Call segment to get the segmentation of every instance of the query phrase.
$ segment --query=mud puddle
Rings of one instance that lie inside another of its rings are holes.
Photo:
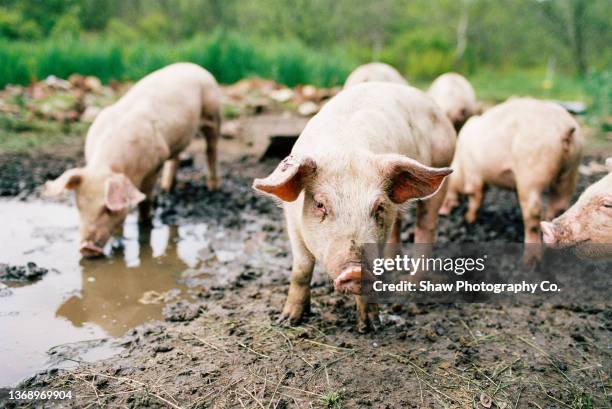
[[[131,215],[124,226],[123,237],[107,245],[107,258],[95,260],[81,260],[78,250],[78,217],[76,209],[71,205],[38,201],[25,202],[13,200],[0,202],[0,212],[3,216],[3,228],[0,232],[0,263],[19,266],[32,262],[49,270],[41,279],[30,283],[5,283],[0,301],[0,362],[4,363],[0,375],[0,385],[12,385],[40,370],[73,365],[80,361],[93,361],[117,354],[122,348],[105,338],[121,336],[128,330],[146,321],[162,319],[162,309],[168,303],[190,298],[188,287],[181,282],[186,276],[206,281],[206,273],[198,269],[200,262],[199,252],[206,244],[207,224],[198,223],[177,227],[156,222],[150,232],[137,231],[136,215]]]

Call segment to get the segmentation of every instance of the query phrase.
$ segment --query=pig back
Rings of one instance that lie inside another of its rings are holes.
[[[553,103],[529,98],[516,98],[503,103],[468,121],[460,133],[457,151],[463,166],[481,175],[484,181],[508,187],[508,174],[529,173],[531,178],[539,179],[541,183],[548,183],[562,170],[579,160],[583,142],[577,122],[561,107]]]
[[[331,151],[337,151],[345,153],[355,150],[366,151],[377,154],[393,153],[405,155],[417,160],[426,165],[443,166],[450,164],[454,150],[456,136],[453,127],[437,105],[422,92],[410,86],[380,82],[369,82],[353,86],[342,91],[326,104],[309,122],[294,145],[293,153],[314,157],[327,154]]]
[[[104,110],[92,126],[92,132],[88,133],[88,138],[99,139],[121,135],[126,124],[145,123],[154,130],[155,135],[150,135],[151,139],[163,138],[172,156],[184,149],[198,130],[202,116],[217,116],[220,102],[220,92],[216,82],[210,73],[195,64],[179,63],[161,69],[148,75],[135,84],[123,97],[110,107]],[[99,132],[106,136],[98,136]]]
[[[404,77],[393,67],[387,64],[375,62],[362,65],[353,70],[345,82],[344,88],[346,88],[365,82],[372,82],[376,81],[381,82],[389,82],[407,85],[408,84]]]

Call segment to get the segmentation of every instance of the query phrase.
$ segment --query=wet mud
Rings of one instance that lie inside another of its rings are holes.
[[[609,306],[512,305],[504,308],[487,304],[417,304],[381,307],[381,325],[375,333],[357,333],[353,298],[335,294],[327,276],[317,268],[313,279],[311,313],[301,325],[292,328],[275,324],[287,293],[291,256],[281,210],[274,202],[251,191],[252,179],[273,170],[278,160],[246,156],[222,163],[221,189],[212,193],[205,187],[201,160],[184,160],[174,192],[157,197],[155,217],[157,228],[169,232],[165,247],[156,250],[154,239],[123,240],[109,248],[106,260],[81,262],[82,287],[58,309],[57,316],[69,316],[73,326],[93,324],[106,349],[118,348],[115,356],[81,363],[68,369],[52,367],[22,381],[20,387],[75,391],[76,400],[55,403],[60,407],[268,407],[483,408],[564,407],[587,402],[593,407],[609,407],[611,363],[609,349],[612,314]],[[464,204],[439,222],[438,241],[522,241],[522,220],[515,193],[491,187],[475,226],[463,222]],[[2,187],[7,192],[35,191],[40,176],[19,173]],[[89,349],[80,342],[61,353],[51,351],[46,355],[78,356]],[[401,240],[412,241],[413,208],[406,215]],[[602,174],[582,175],[576,196]],[[114,305],[124,290],[134,301]],[[143,319],[139,311],[154,305],[157,311]],[[181,257],[180,243],[190,241],[188,256]],[[62,310],[92,311],[79,318]],[[100,304],[107,305],[107,314],[100,313]],[[114,324],[101,315],[122,321]],[[165,284],[146,287],[143,282]],[[130,322],[131,313],[139,317]],[[0,164],[12,161],[3,157]]]

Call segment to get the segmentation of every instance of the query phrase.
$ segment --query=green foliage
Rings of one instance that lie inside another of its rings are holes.
[[[396,37],[390,46],[382,51],[382,60],[396,67],[409,78],[433,78],[445,72],[452,71],[454,59],[454,52],[453,45],[448,42],[443,36],[436,34],[413,33],[409,32]]]
[[[35,40],[41,37],[42,33],[39,27],[35,21],[27,19],[17,10],[11,10],[1,7],[0,8],[0,38],[13,39],[20,39]]]
[[[79,37],[81,31],[81,27],[80,22],[75,11],[69,13],[61,15],[53,27],[50,34],[51,38],[52,38],[58,41],[69,40],[73,40]]]
[[[161,41],[170,37],[171,31],[171,22],[163,13],[155,11],[148,14],[141,18],[138,24],[140,33],[146,40]]]
[[[108,22],[106,26],[105,31],[107,37],[113,38],[122,43],[131,43],[136,41],[139,37],[139,33],[136,29],[117,18],[111,18]]]
[[[591,106],[589,114],[594,117],[601,118],[608,118],[612,113],[612,71],[606,70],[607,71],[591,72],[586,79],[586,89],[591,98]],[[608,127],[612,125],[611,123],[605,124],[605,123],[601,126]],[[609,133],[612,129],[607,129]]]
[[[60,42],[51,40],[28,48],[31,63],[29,67],[31,74],[37,78],[44,78],[50,75],[55,75],[61,78],[66,78],[75,73],[98,76],[103,82],[115,78],[121,78],[123,71],[123,66],[121,50],[117,44],[100,40],[68,39]]]
[[[117,28],[116,36],[92,37],[82,36],[78,38],[65,37],[61,42],[54,39],[35,43],[13,42],[0,42],[0,55],[4,63],[0,66],[0,87],[9,83],[26,84],[33,78],[44,78],[51,74],[65,79],[73,73],[98,76],[104,83],[112,79],[125,80],[137,80],[149,73],[173,62],[190,61],[205,67],[222,83],[232,83],[248,76],[262,76],[292,86],[300,83],[321,86],[329,86],[341,84],[351,70],[357,63],[339,52],[331,53],[313,50],[297,40],[267,42],[233,33],[217,31],[208,37],[199,36],[174,44],[137,40],[127,41],[132,37],[128,27],[111,22]]]

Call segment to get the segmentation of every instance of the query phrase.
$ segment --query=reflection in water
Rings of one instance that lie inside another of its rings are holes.
[[[168,294],[166,299],[171,298],[171,294],[179,293],[182,298],[186,296],[186,286],[176,283],[181,273],[190,266],[178,254],[178,228],[174,226],[161,228],[153,231],[142,231],[139,239],[133,240],[128,234],[123,260],[118,254],[111,258],[100,260],[82,259],[80,263],[82,271],[82,289],[80,294],[72,296],[61,305],[57,311],[57,316],[68,318],[74,325],[81,327],[85,323],[94,323],[103,328],[109,335],[116,336],[122,335],[128,329],[148,320],[161,318],[162,302],[147,302],[144,298],[149,294]],[[170,291],[176,288],[180,291]]]
[[[11,216],[3,218],[3,227],[0,231],[0,263],[24,265],[31,261],[50,270],[41,280],[27,285],[12,287],[12,295],[0,298],[0,386],[11,385],[36,372],[58,364],[49,360],[48,350],[59,345],[97,339],[122,334],[132,327],[150,319],[160,319],[163,303],[145,304],[138,302],[146,294],[162,294],[174,289],[182,297],[187,297],[186,287],[176,281],[182,272],[199,265],[199,250],[210,243],[210,234],[205,223],[174,227],[157,224],[152,230],[139,232],[135,214],[129,216],[124,227],[123,249],[104,259],[81,261],[78,249],[78,214],[75,208],[64,204],[35,201],[27,202],[0,200],[0,214]],[[109,352],[98,350],[81,351],[80,359],[101,358]]]

